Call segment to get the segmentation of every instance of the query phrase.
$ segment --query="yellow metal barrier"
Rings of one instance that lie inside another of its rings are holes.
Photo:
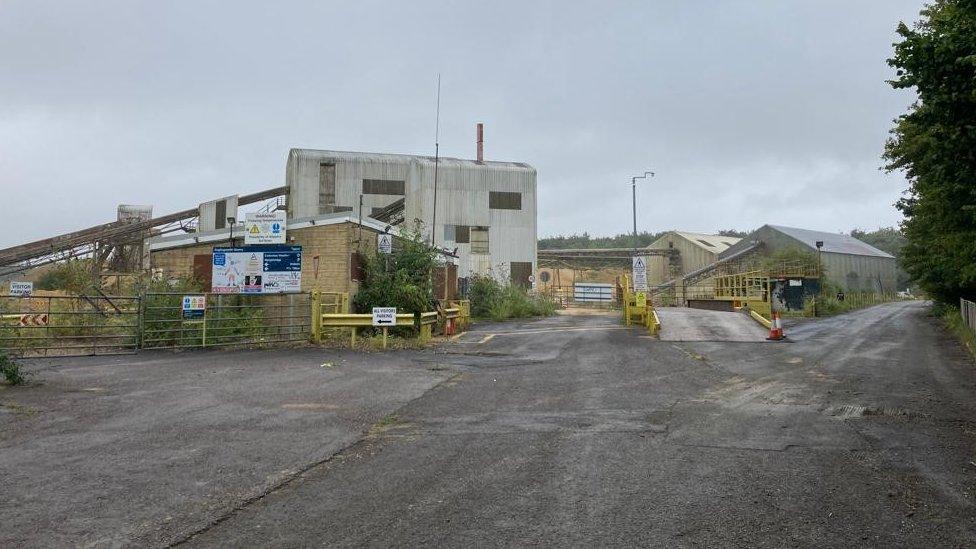
[[[772,322],[754,310],[750,309],[749,312],[750,316],[766,328],[771,330]]]
[[[365,327],[372,327],[372,314],[345,314],[323,313],[313,317],[312,340],[316,342],[321,342],[321,332],[323,328],[350,328],[350,344],[355,346],[358,329]],[[433,326],[438,322],[438,315],[436,311],[420,313],[419,318],[419,327],[415,321],[415,314],[396,314],[396,326],[403,327],[418,327],[418,342],[425,343],[431,340],[433,332]],[[387,327],[383,327],[385,348]]]
[[[630,284],[630,277],[626,274],[623,278],[623,311],[625,324],[629,326],[635,324],[639,324],[645,326],[652,334],[656,334],[660,328],[660,321],[654,309],[650,299],[648,299],[646,293],[632,291]]]

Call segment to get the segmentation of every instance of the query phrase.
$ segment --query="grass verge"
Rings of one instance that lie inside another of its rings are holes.
[[[965,322],[958,307],[941,304],[935,304],[932,311],[934,316],[939,317],[946,326],[967,349],[971,356],[976,360],[976,333]]]

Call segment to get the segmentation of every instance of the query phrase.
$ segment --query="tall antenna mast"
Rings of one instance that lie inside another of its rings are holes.
[[[436,247],[436,219],[437,197],[438,168],[439,162],[439,115],[440,101],[441,79],[441,74],[438,72],[437,83],[437,93],[435,123],[435,161],[434,172],[433,195],[433,211],[431,233],[431,245]]]

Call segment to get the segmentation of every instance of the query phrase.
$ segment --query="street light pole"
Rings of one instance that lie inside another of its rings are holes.
[[[632,177],[632,190],[633,212],[633,253],[636,257],[638,248],[637,224],[636,215],[636,179],[645,179],[649,176],[654,177],[654,172],[649,171],[645,171],[643,175]]]

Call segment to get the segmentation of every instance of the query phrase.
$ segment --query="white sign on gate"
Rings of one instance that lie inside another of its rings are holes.
[[[384,254],[392,254],[392,242],[393,238],[392,235],[386,233],[382,233],[378,235],[377,246],[379,253]]]
[[[9,296],[30,297],[33,290],[33,282],[15,281],[10,282]]]
[[[633,287],[634,291],[645,292],[647,291],[647,284],[646,257],[636,256],[638,257],[633,257],[633,267],[632,271],[633,275]]]
[[[372,326],[396,326],[396,314],[397,309],[394,307],[374,307],[372,310]]]
[[[270,212],[253,212],[245,214],[245,245],[274,244],[286,244],[286,211],[277,210]]]

